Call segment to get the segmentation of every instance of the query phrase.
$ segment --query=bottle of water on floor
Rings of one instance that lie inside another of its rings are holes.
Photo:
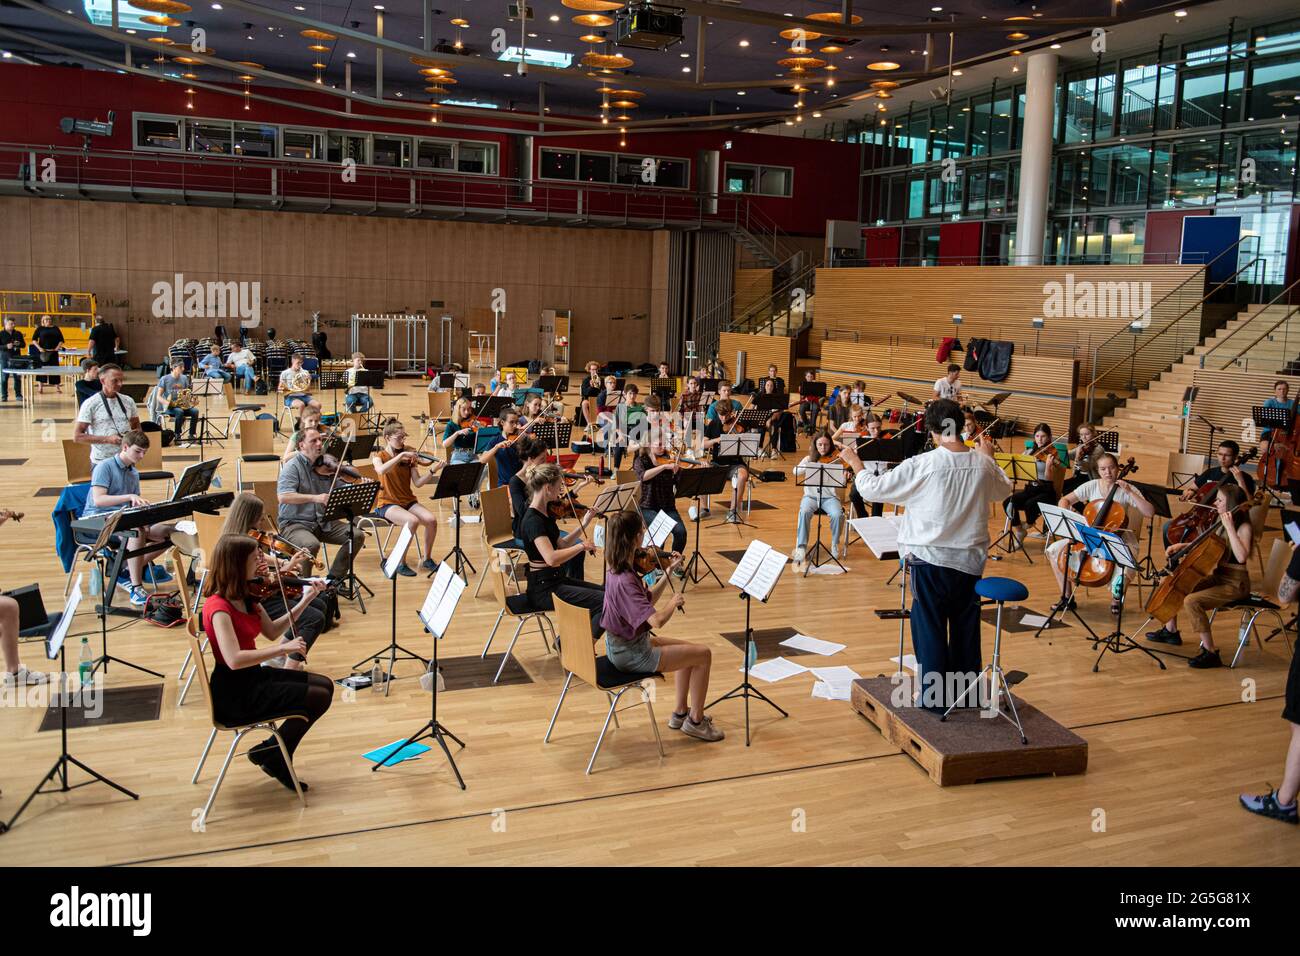
[[[384,672],[377,658],[372,666],[371,675],[371,687],[372,693],[377,693],[384,679]]]
[[[93,669],[93,658],[87,637],[82,637],[81,643],[78,668],[79,684],[83,686],[91,682]]]

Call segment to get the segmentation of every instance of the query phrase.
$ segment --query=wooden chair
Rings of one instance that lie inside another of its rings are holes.
[[[277,466],[277,477],[281,466],[281,457],[274,449],[274,422],[269,419],[254,419],[242,421],[239,432],[240,452],[237,462],[237,488],[243,490],[242,471],[242,463],[275,462]]]
[[[251,490],[263,503],[265,516],[273,528],[278,529],[278,510],[279,506],[277,482],[269,480],[256,480],[249,483],[249,487],[243,490]]]
[[[499,486],[483,492],[480,498],[485,546],[490,550],[501,552],[509,562],[510,576],[517,595],[520,591],[516,564],[524,552],[512,544],[515,539],[512,520],[511,506],[508,486]],[[475,592],[475,597],[479,597],[484,581],[491,572],[491,565],[495,563],[495,556],[486,561]]]
[[[211,724],[211,730],[190,783],[196,784],[218,732],[226,730],[235,734],[206,803],[198,818],[199,824],[204,826],[240,742],[249,731],[263,729],[268,730],[277,742],[302,805],[306,807],[306,798],[299,784],[291,757],[279,732],[279,724],[290,719],[307,719],[301,714],[283,714],[244,724],[229,725],[219,722],[215,716],[206,661],[200,650],[197,636],[197,618],[192,617],[186,624],[187,636],[204,697],[207,702]]]
[[[91,479],[93,469],[90,462],[90,445],[78,443],[71,439],[63,439],[62,443],[68,484],[75,484],[87,482]]]
[[[137,468],[141,481],[156,480],[168,480],[167,494],[169,498],[175,485],[175,473],[165,469],[163,464],[161,438],[160,434],[155,433],[151,439],[149,447]]]
[[[225,433],[227,437],[233,435],[232,429],[237,422],[246,418],[252,418],[264,409],[265,403],[241,402],[237,399],[232,382],[225,382],[222,389],[226,405],[229,413]]]
[[[552,652],[549,637],[554,637],[554,629],[546,612],[534,610],[530,607],[526,593],[506,596],[504,572],[498,564],[489,560],[484,574],[489,574],[494,594],[500,610],[480,657],[485,658],[501,622],[507,615],[518,621],[509,646],[493,679],[494,684],[498,682],[525,624],[531,623],[536,624],[542,637],[547,653]],[[590,620],[587,616],[588,637],[590,641]]]
[[[1229,667],[1234,668],[1253,634],[1258,646],[1262,651],[1262,641],[1255,626],[1257,618],[1262,614],[1268,613],[1276,616],[1279,625],[1278,632],[1282,633],[1290,652],[1291,644],[1286,622],[1276,601],[1278,587],[1289,562],[1291,553],[1289,546],[1284,540],[1273,540],[1270,556],[1259,588],[1253,589],[1249,597],[1231,603],[1211,612],[1209,621],[1213,624],[1215,613],[1220,610],[1239,610],[1241,614],[1237,647]]]
[[[221,535],[225,520],[224,516],[196,512],[191,516],[196,526],[196,539],[198,543],[198,553],[202,560],[202,567],[198,580],[192,606],[186,610],[187,618],[198,620],[199,605],[209,571],[209,557]],[[177,708],[182,707],[193,682],[196,670],[189,667],[192,660],[192,653],[188,652],[178,672],[178,680],[185,683],[178,697]],[[208,649],[209,639],[205,634],[200,642],[199,650],[200,655]]]
[[[436,422],[444,422],[450,417],[453,393],[445,390],[444,392],[427,392],[428,416]]]
[[[548,744],[564,700],[575,676],[590,686],[604,692],[609,698],[609,707],[600,733],[585,772],[590,774],[600,750],[611,719],[618,725],[617,713],[622,694],[633,688],[642,688],[646,680],[662,679],[664,674],[657,672],[636,674],[620,671],[604,656],[596,656],[595,643],[590,640],[590,617],[587,610],[569,604],[556,597],[554,601],[556,618],[559,624],[561,661],[566,671],[566,680],[543,742]],[[665,756],[662,740],[652,706],[652,694],[642,693],[642,699],[646,706],[661,758]]]

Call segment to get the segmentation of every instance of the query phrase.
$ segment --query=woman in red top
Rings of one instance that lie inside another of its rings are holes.
[[[302,598],[285,614],[273,621],[260,604],[249,597],[249,581],[257,575],[259,554],[256,541],[245,535],[223,534],[212,552],[202,619],[205,633],[209,636],[215,662],[210,681],[215,719],[224,724],[237,725],[298,713],[307,719],[287,721],[279,732],[291,757],[305,734],[330,707],[334,686],[328,677],[303,671],[258,666],[284,654],[306,654],[306,644],[301,638],[257,648],[256,639],[259,633],[276,642],[322,589],[317,584],[304,585]],[[249,750],[248,759],[291,790],[294,783],[273,736]],[[305,791],[308,784],[298,781]]]

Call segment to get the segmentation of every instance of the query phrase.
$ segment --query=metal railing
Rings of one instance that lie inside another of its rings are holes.
[[[1272,363],[1274,372],[1297,358],[1296,352],[1300,350],[1300,331],[1292,332],[1290,319],[1300,312],[1300,304],[1286,309],[1282,315],[1241,350],[1226,360],[1219,368],[1224,369],[1234,365],[1244,370],[1249,370],[1249,353],[1267,340],[1268,345],[1279,344],[1275,334],[1280,326],[1283,330],[1279,348],[1270,350],[1282,356],[1280,363],[1276,354],[1259,357],[1263,361]],[[1231,331],[1228,335],[1208,348],[1199,357],[1200,368],[1207,368],[1209,356],[1218,352],[1239,333],[1253,324],[1252,320]],[[1266,314],[1270,308],[1289,305],[1286,301],[1300,285],[1300,278],[1282,290],[1262,307],[1259,314]]]
[[[812,264],[800,270],[779,284],[772,293],[753,305],[749,306],[728,326],[727,331],[751,334],[784,335],[788,336],[798,334],[808,322],[811,314],[809,307],[814,296],[817,264]],[[798,327],[792,323],[796,315],[800,317]]]

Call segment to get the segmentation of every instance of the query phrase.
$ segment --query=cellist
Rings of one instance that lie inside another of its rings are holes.
[[[1239,516],[1233,511],[1248,501],[1246,494],[1238,484],[1225,484],[1220,486],[1214,500],[1228,548],[1215,571],[1200,583],[1184,602],[1193,630],[1201,645],[1200,653],[1188,660],[1189,666],[1200,669],[1223,667],[1219,651],[1214,643],[1207,612],[1247,597],[1250,593],[1250,577],[1246,562],[1250,555],[1253,531],[1248,516]],[[1158,630],[1147,633],[1146,638],[1154,642],[1175,645],[1182,644],[1176,616]],[[1169,545],[1165,554],[1172,556],[1191,546],[1193,541]]]
[[[1289,396],[1289,383],[1279,379],[1274,386],[1274,395],[1264,401],[1263,408],[1294,408]],[[1268,452],[1272,443],[1273,429],[1266,429],[1261,432],[1258,446],[1261,466],[1260,471],[1261,475],[1266,474],[1264,467],[1268,460]],[[1268,475],[1267,485],[1276,485],[1281,477],[1281,470],[1284,464],[1283,458],[1279,457],[1277,461],[1273,463],[1273,474]]]
[[[1109,452],[1103,452],[1093,461],[1100,477],[1086,482],[1061,498],[1057,505],[1062,508],[1072,508],[1078,504],[1105,500],[1114,487],[1116,493],[1111,503],[1140,513],[1144,519],[1150,520],[1154,514],[1154,506],[1129,483],[1118,477],[1120,467],[1117,458]],[[1059,564],[1059,554],[1073,543],[1067,539],[1059,539],[1045,548],[1050,563],[1069,608],[1074,610],[1073,579],[1068,576],[1063,577]],[[1124,536],[1132,548],[1136,544],[1137,526],[1125,529]],[[1111,613],[1118,614],[1119,606],[1116,591],[1112,591]],[[1071,574],[1077,572],[1078,566],[1072,558],[1069,568]],[[1127,572],[1117,568],[1116,575],[1121,582]]]

